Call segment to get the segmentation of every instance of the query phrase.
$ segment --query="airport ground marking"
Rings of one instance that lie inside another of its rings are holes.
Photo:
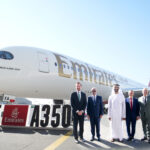
[[[63,136],[58,139],[46,148],[43,150],[54,150],[64,142],[72,135],[72,131],[67,132],[64,136]]]

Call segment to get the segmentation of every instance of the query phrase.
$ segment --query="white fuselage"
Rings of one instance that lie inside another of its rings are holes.
[[[118,75],[88,64],[72,58],[45,50],[39,48],[25,47],[7,47],[9,48],[4,48],[0,50],[0,54],[4,52],[8,52],[13,55],[13,59],[2,58],[0,55],[0,93],[2,93],[16,96],[17,97],[25,97],[40,98],[63,99],[70,99],[71,92],[75,91],[75,83],[79,80],[82,84],[82,90],[88,95],[90,95],[90,89],[96,86],[98,94],[102,96],[105,101],[111,93],[112,85],[115,83],[119,83],[123,89],[126,88],[141,88],[145,86],[125,78]]]

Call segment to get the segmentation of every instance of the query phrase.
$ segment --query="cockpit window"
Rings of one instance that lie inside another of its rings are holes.
[[[0,59],[5,59],[10,60],[14,58],[13,54],[9,53],[11,52],[4,51],[0,51]]]

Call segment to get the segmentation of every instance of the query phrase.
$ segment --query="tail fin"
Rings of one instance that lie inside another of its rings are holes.
[[[150,88],[150,81],[149,79],[148,88]]]

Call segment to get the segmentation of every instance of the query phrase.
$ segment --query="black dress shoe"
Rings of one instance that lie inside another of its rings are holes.
[[[147,137],[145,137],[140,140],[143,141],[147,140]]]
[[[132,139],[133,138],[129,137],[128,136],[127,141],[131,141]]]
[[[101,141],[100,137],[99,139],[98,137],[98,141]]]
[[[83,138],[79,139],[83,142],[85,142],[85,139]]]
[[[115,140],[113,139],[111,139],[111,142],[115,142]]]
[[[79,143],[78,139],[75,139],[75,143],[78,144]]]
[[[90,141],[94,141],[94,137],[92,137]]]

